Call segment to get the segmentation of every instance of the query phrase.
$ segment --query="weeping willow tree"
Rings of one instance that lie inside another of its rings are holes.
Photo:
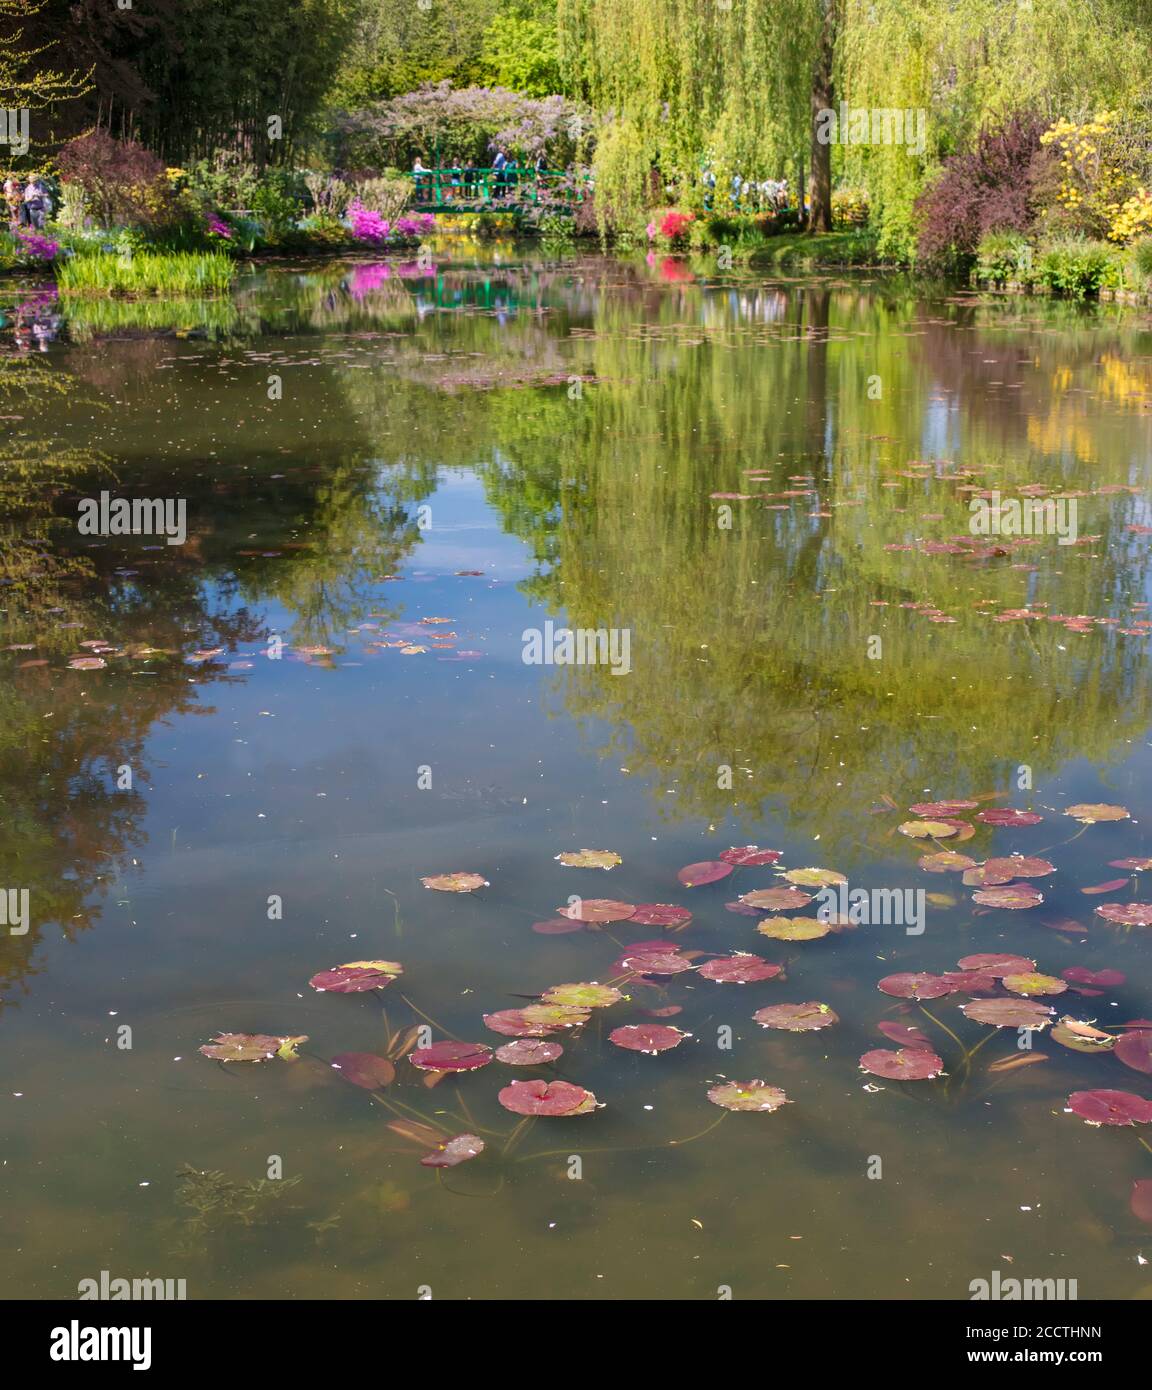
[[[1149,65],[1152,9],[1146,0],[558,0],[560,56],[568,86],[628,130],[628,137],[602,147],[598,172],[618,183],[636,164],[636,143],[664,176],[689,190],[709,162],[717,177],[717,202],[722,205],[730,173],[808,176],[809,227],[818,231],[830,228],[833,177],[863,182],[872,195],[884,250],[908,252],[914,202],[941,156],[968,145],[982,124],[1023,108],[1054,116],[1135,103]],[[839,110],[842,102],[852,109],[911,112],[927,134],[924,143],[871,137],[858,144],[819,138],[819,113]]]

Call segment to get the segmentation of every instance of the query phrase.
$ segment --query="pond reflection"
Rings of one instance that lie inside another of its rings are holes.
[[[1105,1027],[1152,1012],[1147,929],[1107,923],[1094,907],[1148,898],[1138,876],[1096,895],[1116,860],[1148,854],[1150,333],[1141,312],[988,299],[871,276],[764,280],[685,261],[551,257],[443,244],[430,259],[254,270],[231,300],[204,304],[68,301],[14,288],[0,307],[2,730],[0,886],[30,890],[30,930],[0,937],[10,1198],[1,1237],[10,1295],[65,1296],[102,1269],[188,1278],[189,1296],[554,1298],[961,1297],[1011,1255],[1015,1274],[1078,1278],[1081,1297],[1148,1297],[1147,1230],[1128,1208],[1130,1183],[1151,1173],[1134,1131],[1090,1128],[1063,1110],[1069,1091],[1107,1086],[1147,1095],[1146,1076],[1037,1035],[1041,1063],[986,1070],[1019,1054],[1016,1032],[987,1035],[944,998],[923,1007],[876,990],[893,972],[951,972],[971,952],[1018,952],[1055,977],[1076,966],[1121,971],[1123,983],[1043,1001]],[[397,1051],[395,1083],[371,1095],[332,1074],[334,1054],[386,1051],[410,1030],[499,1047],[481,1015],[523,1007],[553,984],[614,979],[636,943],[664,935],[683,953],[757,952],[786,971],[740,986],[686,973],[627,979],[624,1000],[563,1037],[554,1073],[499,1064],[432,1084]],[[806,941],[766,937],[739,897],[814,864],[865,888],[927,891],[923,934],[876,922]],[[966,856],[1047,855],[1042,906],[1021,911],[977,902],[959,874],[922,873],[922,855],[955,848]],[[80,534],[79,505],[102,494],[186,500],[188,541]],[[857,1068],[883,1020],[933,1029],[947,1078],[880,1085]],[[989,495],[1075,502],[1076,536],[973,534],[971,504]],[[517,1130],[496,1095],[513,1081],[551,1075],[591,1090],[606,1108]],[[440,1178],[389,1128],[394,1104],[417,1122],[485,1134],[483,1155]],[[626,663],[528,665],[528,634],[568,628],[628,637]],[[216,1065],[196,1052],[220,1031],[309,1037],[297,1061]],[[316,994],[308,979],[345,961],[400,961],[405,973],[380,995]],[[559,917],[573,895],[689,908],[689,926]],[[792,1100],[775,1115],[723,1115],[706,1094],[721,1079],[765,1078]],[[821,1000],[840,1021],[814,1035],[761,1030],[751,1018],[763,1005]],[[746,843],[780,850],[781,860],[688,888],[677,871]],[[920,802],[975,802],[939,844],[898,832]],[[693,1035],[656,1057],[611,1046],[611,1029],[657,1022]],[[1062,814],[1074,802],[1121,804],[1129,816],[1086,826]],[[422,877],[477,872],[488,885],[466,894],[428,891]],[[584,847],[621,855],[609,872],[555,862]],[[992,827],[975,811],[1032,807],[1038,825]]]

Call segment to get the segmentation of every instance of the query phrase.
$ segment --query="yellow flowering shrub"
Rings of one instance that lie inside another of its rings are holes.
[[[1123,244],[1147,232],[1152,225],[1152,200],[1139,177],[1147,156],[1133,127],[1116,110],[1104,110],[1085,122],[1057,120],[1041,135],[1041,144],[1051,149],[1056,165],[1056,181],[1051,204],[1043,214],[1049,221],[1072,226],[1077,231]]]

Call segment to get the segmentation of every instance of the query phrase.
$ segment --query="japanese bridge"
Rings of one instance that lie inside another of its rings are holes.
[[[516,167],[502,169],[460,166],[427,169],[410,173],[414,187],[413,207],[417,210],[446,214],[509,213],[533,209],[570,215],[590,194],[590,181],[587,175],[574,175],[566,171]]]

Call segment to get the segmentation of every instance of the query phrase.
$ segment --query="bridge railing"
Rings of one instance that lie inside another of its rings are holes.
[[[588,194],[587,177],[560,170],[539,170],[532,168],[501,169],[460,166],[413,171],[409,176],[413,181],[415,205],[423,210],[456,211],[477,211],[477,205],[508,208],[545,205],[572,206],[583,202]]]

